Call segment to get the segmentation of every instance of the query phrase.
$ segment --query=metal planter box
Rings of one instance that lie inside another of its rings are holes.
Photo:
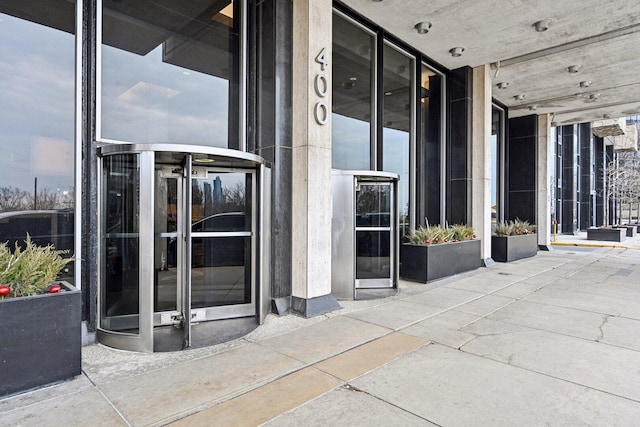
[[[537,234],[524,234],[526,235],[504,236],[492,236],[491,247],[491,256],[494,261],[501,262],[509,262],[525,258],[531,257],[536,255],[538,250],[537,238]]]
[[[616,242],[621,242],[625,240],[626,236],[627,230],[623,228],[588,228],[587,231],[587,240],[611,241]]]
[[[457,274],[467,271],[473,270],[482,266],[481,255],[481,240],[464,241],[424,246],[411,244],[402,244],[401,253],[400,278],[423,283],[440,278]]]
[[[81,292],[67,282],[58,282],[65,290],[58,293],[7,299],[0,301],[0,398],[15,393],[69,379],[81,373]]]

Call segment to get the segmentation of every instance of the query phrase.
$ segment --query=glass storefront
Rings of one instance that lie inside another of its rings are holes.
[[[332,167],[336,169],[365,170],[371,169],[371,142],[373,138],[374,96],[375,36],[341,15],[334,14],[333,25],[332,94],[333,98],[332,111]]]
[[[399,174],[399,232],[401,236],[408,234],[410,229],[427,221],[433,224],[441,223],[443,216],[443,161],[444,75],[423,63],[418,62],[419,56],[391,42],[382,30],[367,27],[338,9],[333,14],[332,103],[332,168],[344,170],[376,170]]]
[[[414,79],[415,59],[386,42],[383,49],[382,91],[384,95],[383,99],[382,170],[396,173],[400,176],[398,194],[399,218],[399,231],[401,236],[407,235],[412,227],[411,220],[411,211],[413,207],[410,194],[413,168],[412,163],[412,144],[414,124]]]
[[[502,182],[504,158],[505,111],[494,104],[492,108],[491,147],[491,216],[492,230],[494,230],[497,223],[503,221],[503,203],[501,195],[503,185]]]
[[[69,251],[69,255],[74,254],[75,166],[75,27],[76,7],[74,1],[40,1],[35,9],[28,1],[0,1],[0,109],[0,221],[0,243],[8,242],[11,247],[24,241],[28,233],[35,243],[41,245],[53,244],[57,249]],[[69,263],[61,278],[74,283],[74,266]]]
[[[241,18],[240,1],[227,0],[223,1],[201,0],[186,2],[160,3],[148,0],[125,1],[103,0],[102,5],[102,41],[100,63],[99,139],[144,143],[184,143],[226,148],[242,149],[239,136],[241,61]]]

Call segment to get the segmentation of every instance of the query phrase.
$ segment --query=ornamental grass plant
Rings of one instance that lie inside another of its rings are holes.
[[[64,266],[73,260],[73,258],[62,258],[68,251],[56,250],[53,245],[39,246],[33,243],[28,234],[24,248],[17,244],[12,252],[7,242],[0,244],[0,284],[5,290],[8,285],[9,291],[7,297],[20,297],[37,295],[48,292],[49,285],[54,281]]]
[[[500,222],[496,224],[494,232],[495,236],[507,236],[522,235],[531,234],[535,233],[536,226],[531,224],[527,221],[516,219],[516,220],[505,222]]]
[[[427,226],[422,226],[412,232],[408,237],[411,243],[417,245],[428,245],[448,243],[475,239],[476,237],[472,228],[465,225],[460,225],[446,226],[438,225],[430,226],[428,223]]]

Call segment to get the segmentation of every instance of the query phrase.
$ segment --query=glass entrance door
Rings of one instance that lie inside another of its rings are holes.
[[[181,347],[189,347],[192,334],[192,325],[206,321],[256,315],[256,311],[252,272],[254,253],[253,249],[254,223],[252,212],[255,175],[254,171],[243,171],[194,167],[191,171],[191,179],[187,178],[184,169],[175,165],[157,165],[155,170],[154,239],[154,348],[174,348],[181,339]]]
[[[101,343],[117,348],[145,352],[176,350],[186,347],[208,345],[242,331],[237,325],[253,327],[262,321],[270,309],[269,255],[269,224],[270,174],[258,156],[228,150],[180,146],[112,144],[99,149],[100,224],[101,236],[99,248],[98,320],[97,337]],[[233,322],[233,331],[225,329],[229,322],[206,322],[240,317],[253,318]]]
[[[394,197],[392,184],[388,182],[365,182],[357,181],[355,197],[356,253],[356,277],[355,284],[356,288],[382,288],[393,287],[394,267],[394,261],[392,255],[394,251],[393,245],[395,229],[394,209],[392,209]]]

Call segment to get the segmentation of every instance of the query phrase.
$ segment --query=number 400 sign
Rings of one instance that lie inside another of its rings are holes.
[[[319,125],[324,125],[328,123],[329,117],[329,109],[325,100],[328,94],[329,89],[327,77],[323,72],[327,69],[328,63],[326,56],[326,48],[322,48],[319,54],[315,58],[315,62],[319,64],[321,71],[315,75],[314,82],[314,88],[316,93],[320,99],[315,103],[314,110],[314,118]]]

